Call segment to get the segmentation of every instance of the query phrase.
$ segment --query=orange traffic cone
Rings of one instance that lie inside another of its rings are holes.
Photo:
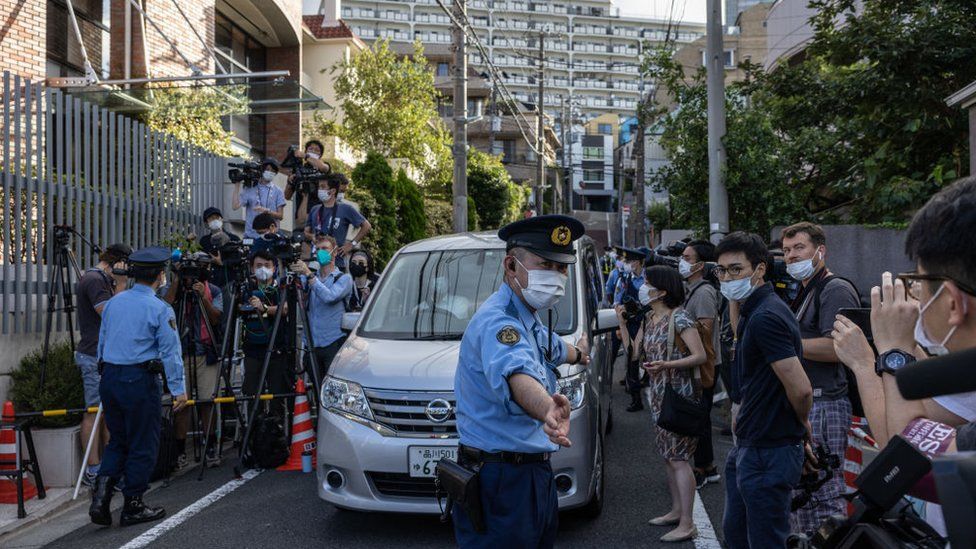
[[[0,470],[9,471],[16,471],[20,465],[17,461],[17,438],[14,428],[2,428],[0,432]],[[17,503],[17,483],[9,477],[0,478],[0,503]],[[37,489],[25,474],[23,481],[23,496],[25,501],[37,496]],[[4,423],[12,423],[15,419],[13,403],[7,400],[3,407],[2,419]]]
[[[300,378],[297,382],[295,391],[298,395],[295,401],[292,431],[292,440],[288,461],[276,469],[280,471],[293,471],[302,470],[302,456],[306,453],[311,454],[312,467],[315,468],[315,460],[316,438],[312,422],[304,381]]]

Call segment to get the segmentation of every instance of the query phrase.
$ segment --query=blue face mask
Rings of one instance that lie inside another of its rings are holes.
[[[316,253],[317,260],[320,265],[324,266],[332,262],[332,256],[329,250],[323,249],[318,249]]]

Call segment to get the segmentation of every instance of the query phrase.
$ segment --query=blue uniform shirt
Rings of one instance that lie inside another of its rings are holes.
[[[609,274],[607,278],[605,289],[605,294],[607,297],[608,301],[611,301],[611,305],[615,303],[614,297],[618,279],[621,274],[618,269],[614,268]]]
[[[308,313],[313,342],[315,347],[326,347],[339,339],[344,335],[341,329],[341,322],[342,316],[345,311],[345,299],[351,294],[353,284],[351,276],[340,271],[334,270],[326,276],[316,275],[309,282],[309,302]]]
[[[116,295],[106,303],[102,313],[102,321],[99,334],[98,359],[108,363],[121,365],[136,364],[155,359],[161,359],[164,365],[168,387],[173,395],[185,394],[182,356],[179,338],[175,328],[175,315],[171,306],[156,296],[151,287],[144,284],[135,284],[132,288]]]
[[[286,200],[283,191],[273,183],[262,182],[251,187],[242,189],[239,196],[240,204],[245,210],[245,238],[257,239],[260,235],[253,229],[253,222],[258,213],[253,209],[259,205],[275,213],[278,209],[286,204]],[[276,224],[281,222],[276,219]]]
[[[455,378],[457,426],[461,444],[489,452],[505,451],[530,453],[551,452],[559,449],[543,431],[541,422],[530,417],[513,399],[507,380],[513,374],[525,374],[539,381],[551,395],[557,388],[554,368],[565,361],[565,348],[559,336],[549,332],[536,313],[531,312],[506,283],[499,290],[490,296],[474,314],[463,335]],[[553,359],[546,364],[544,354],[551,340]]]
[[[625,296],[629,294],[636,300],[638,297],[638,290],[643,284],[643,277],[638,275],[630,274],[623,274],[619,279],[613,292],[614,300],[614,304],[622,304]]]

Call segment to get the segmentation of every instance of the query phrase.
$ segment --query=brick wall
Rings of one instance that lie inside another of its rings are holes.
[[[266,155],[279,159],[283,158],[290,144],[300,144],[302,135],[301,131],[302,121],[301,113],[276,114],[268,114],[266,125]],[[292,78],[298,81],[302,72],[301,61],[301,51],[299,46],[287,47],[267,49],[267,70],[290,70]]]
[[[147,20],[143,26],[138,10],[132,9],[132,47],[131,52],[132,64],[131,77],[159,76],[184,76],[190,74],[190,69],[177,53]],[[205,73],[213,73],[214,65],[206,50],[171,0],[144,0],[144,10],[147,15],[195,66]],[[123,78],[125,67],[125,10],[126,0],[111,0],[111,46],[110,69],[112,78]],[[193,27],[209,44],[213,44],[215,2],[211,0],[181,0],[180,5]]]
[[[45,77],[45,61],[46,23],[45,10],[46,0],[0,0],[0,71],[6,70],[38,81]]]

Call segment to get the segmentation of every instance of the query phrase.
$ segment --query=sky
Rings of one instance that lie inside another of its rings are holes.
[[[612,0],[613,5],[619,7],[622,14],[643,17],[647,17],[667,20],[670,7],[674,5],[676,21],[704,23],[706,16],[706,0]]]

